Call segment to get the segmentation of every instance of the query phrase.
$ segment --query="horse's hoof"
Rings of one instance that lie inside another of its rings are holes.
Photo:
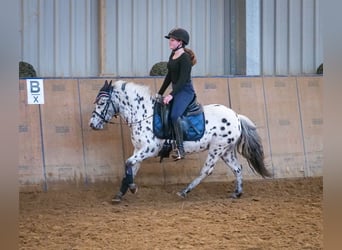
[[[232,193],[230,197],[230,198],[235,199],[237,199],[241,197],[242,193]]]
[[[115,204],[120,203],[122,200],[122,196],[119,192],[119,194],[116,194],[112,199],[112,203]]]
[[[182,198],[186,198],[186,193],[182,191],[178,192],[177,191],[177,195]]]
[[[136,194],[138,190],[138,186],[134,183],[130,184],[129,185],[129,190],[130,190],[132,194]]]

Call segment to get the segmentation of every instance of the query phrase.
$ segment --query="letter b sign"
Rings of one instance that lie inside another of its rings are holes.
[[[41,79],[27,79],[27,90],[28,104],[44,104],[44,95],[43,80]]]

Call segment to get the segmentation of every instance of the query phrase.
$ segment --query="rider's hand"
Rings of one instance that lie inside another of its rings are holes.
[[[169,104],[169,103],[173,98],[173,96],[169,94],[168,96],[167,94],[166,98],[165,96],[163,102],[164,100],[164,104]]]

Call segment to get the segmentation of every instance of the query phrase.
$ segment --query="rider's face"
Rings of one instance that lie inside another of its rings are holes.
[[[181,43],[181,41],[173,38],[171,37],[169,40],[169,48],[173,50],[177,48]]]

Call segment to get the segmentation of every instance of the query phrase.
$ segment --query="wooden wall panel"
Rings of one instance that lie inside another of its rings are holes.
[[[323,162],[323,84],[322,77],[298,77],[297,81],[299,93],[300,107],[302,121],[303,137],[304,144],[305,148],[306,164],[306,176],[322,176],[323,172],[322,170]]]
[[[198,99],[198,101],[204,105],[207,104],[213,104],[215,103],[224,105],[228,107],[230,106],[229,92],[228,85],[228,78],[193,78],[193,83]]]
[[[40,126],[39,105],[31,105],[27,104],[27,95],[26,80],[20,80],[19,85],[19,145],[18,143],[19,151],[19,155],[18,176],[20,188],[21,189],[29,190],[34,189],[42,190],[45,182],[42,150],[41,131]]]
[[[258,77],[241,77],[237,78],[230,78],[229,83],[230,97],[232,109],[238,113],[246,116],[252,120],[255,124],[257,126],[257,130],[262,140],[264,150],[266,167],[271,172],[273,172],[270,155],[270,150],[268,129],[267,122],[265,103],[265,99],[263,87],[263,83],[262,78]],[[255,174],[249,167],[247,162],[240,154],[239,156],[240,161],[243,165],[244,178],[256,178],[260,175]]]
[[[118,117],[117,119],[113,118],[112,121],[116,124],[106,124],[103,130],[94,130],[89,127],[89,121],[95,106],[94,105],[94,101],[100,89],[103,86],[105,79],[79,79],[79,86],[80,94],[81,112],[83,129],[82,131],[83,135],[85,168],[88,180],[92,182],[96,181],[107,180],[117,182],[121,181],[124,171],[124,157],[122,141],[123,136],[122,135],[123,126]]]
[[[77,80],[63,79],[65,80],[53,79],[44,79],[45,104],[41,106],[42,114],[42,127],[44,142],[44,151],[45,157],[47,181],[51,184],[58,181],[70,181],[78,183],[84,181],[84,175],[85,171],[84,166],[82,140],[82,130],[80,116],[80,105],[78,95]]]
[[[295,77],[264,77],[264,84],[267,115],[269,130],[272,159],[275,178],[294,177],[299,177],[304,176],[304,168],[305,168],[302,132],[301,129],[301,121],[298,103],[298,97]]]

